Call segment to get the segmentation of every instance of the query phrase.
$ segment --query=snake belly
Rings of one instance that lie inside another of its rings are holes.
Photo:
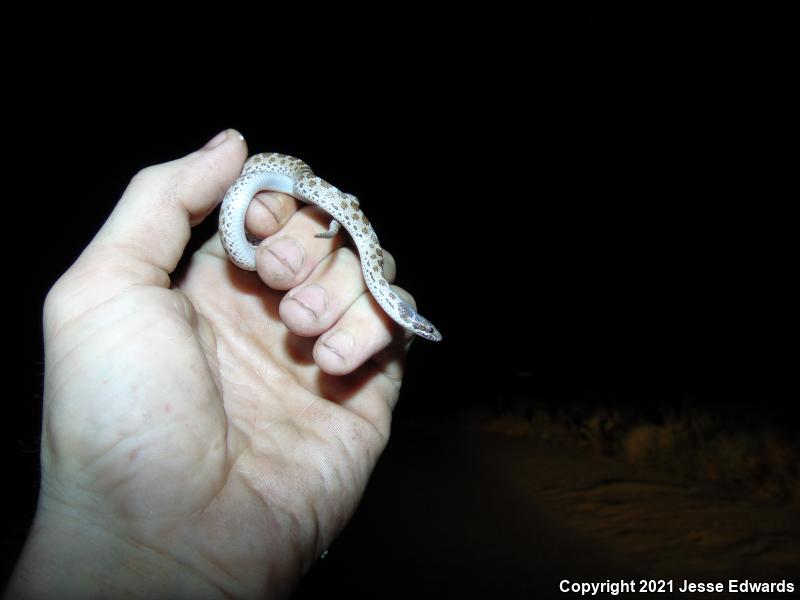
[[[255,246],[248,240],[245,229],[245,215],[253,196],[260,191],[274,191],[288,194],[304,202],[318,206],[333,218],[330,229],[316,237],[332,237],[341,225],[351,236],[359,254],[364,280],[371,294],[386,313],[396,322],[407,330],[428,340],[441,341],[442,335],[429,321],[417,313],[414,308],[395,293],[383,275],[383,252],[372,226],[360,208],[358,198],[342,191],[315,175],[308,165],[295,157],[274,153],[263,153],[252,156],[245,162],[241,175],[228,190],[220,208],[219,232],[223,247],[233,263],[245,270],[255,271]]]

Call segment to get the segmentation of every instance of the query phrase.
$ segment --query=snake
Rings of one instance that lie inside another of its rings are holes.
[[[317,206],[332,218],[328,230],[314,235],[320,238],[334,238],[342,226],[351,237],[359,255],[364,280],[370,293],[386,314],[400,326],[418,336],[433,341],[442,341],[442,334],[395,291],[383,275],[384,254],[374,229],[362,211],[357,197],[342,191],[316,175],[306,163],[295,157],[277,153],[259,153],[247,159],[240,175],[227,191],[221,205],[219,219],[219,233],[222,244],[229,258],[237,267],[250,271],[256,271],[255,255],[257,246],[252,244],[245,229],[245,216],[252,198],[262,190],[285,193],[305,203]]]

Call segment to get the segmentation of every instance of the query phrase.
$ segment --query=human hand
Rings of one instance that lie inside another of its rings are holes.
[[[72,267],[54,285],[44,306],[45,384],[41,494],[34,526],[8,592],[15,597],[113,595],[188,597],[285,597],[305,570],[324,551],[351,516],[389,435],[391,412],[399,392],[408,337],[387,318],[366,292],[356,255],[339,240],[314,238],[329,220],[319,211],[282,194],[261,194],[248,211],[247,229],[267,238],[257,252],[258,274],[242,271],[228,261],[216,234],[192,258],[179,282],[169,280],[188,242],[191,227],[208,217],[240,171],[248,150],[237,132],[229,130],[202,149],[176,161],[142,170],[133,180],[104,226]],[[387,254],[387,278],[393,277],[394,263]]]

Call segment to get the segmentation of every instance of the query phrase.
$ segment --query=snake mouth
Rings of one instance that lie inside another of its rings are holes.
[[[434,331],[434,332],[421,336],[431,341],[438,342],[442,341],[443,339],[442,335],[437,331]]]

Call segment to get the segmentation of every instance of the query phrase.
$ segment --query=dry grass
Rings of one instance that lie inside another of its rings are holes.
[[[798,472],[800,461],[800,444],[786,434],[769,427],[718,426],[711,418],[684,418],[664,421],[661,425],[643,424],[630,427],[623,437],[620,456],[629,462],[651,465],[694,479],[703,479],[752,494],[766,500],[799,501],[800,479]]]
[[[737,416],[726,416],[705,408],[693,408],[677,413],[670,407],[645,417],[634,409],[580,406],[574,404],[566,408],[546,409],[542,403],[528,403],[525,409],[504,407],[504,419],[515,417],[525,422],[530,435],[542,443],[555,446],[580,446],[632,463],[654,467],[694,480],[712,482],[738,494],[763,500],[794,504],[800,510],[800,441],[795,433],[768,423],[759,424]]]

